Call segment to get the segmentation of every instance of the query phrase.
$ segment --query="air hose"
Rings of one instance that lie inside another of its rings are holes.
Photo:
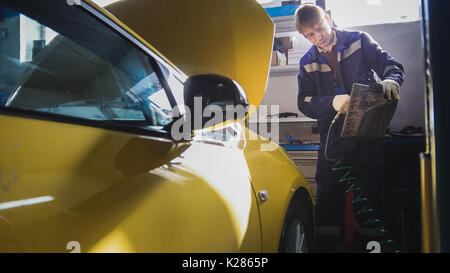
[[[400,252],[395,241],[389,239],[389,233],[387,229],[385,229],[383,221],[377,218],[375,210],[369,208],[369,200],[365,197],[365,193],[361,187],[357,184],[357,178],[351,175],[352,170],[351,166],[345,166],[343,163],[344,158],[330,158],[327,154],[329,138],[335,122],[339,116],[339,112],[332,121],[328,130],[324,153],[325,159],[330,162],[334,162],[332,169],[334,171],[346,171],[344,175],[337,181],[348,186],[343,194],[354,193],[354,199],[351,203],[356,220],[360,226],[364,228],[374,230],[370,233],[369,238],[374,238],[379,242],[382,250],[389,249],[393,252],[396,253]]]

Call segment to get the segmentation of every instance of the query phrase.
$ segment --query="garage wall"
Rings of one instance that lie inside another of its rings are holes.
[[[404,66],[406,78],[401,87],[400,94],[400,99],[397,111],[391,123],[391,128],[395,131],[403,129],[407,125],[419,126],[424,128],[425,124],[424,93],[425,84],[424,59],[422,45],[422,38],[421,21],[415,21],[417,22],[390,24],[375,25],[362,27],[348,28],[350,30],[360,30],[368,32],[382,47],[386,51]]]

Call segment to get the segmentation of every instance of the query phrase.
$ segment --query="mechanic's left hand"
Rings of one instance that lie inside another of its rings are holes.
[[[383,87],[383,93],[385,97],[388,101],[391,101],[392,99],[397,100],[399,99],[399,93],[400,85],[395,81],[390,79],[386,79],[381,82],[381,84]]]

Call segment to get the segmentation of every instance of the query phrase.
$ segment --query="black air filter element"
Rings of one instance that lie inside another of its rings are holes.
[[[396,110],[397,104],[396,100],[389,101],[384,98],[381,84],[364,85],[355,83],[352,87],[350,102],[349,107],[344,122],[343,131],[342,129],[341,137],[383,138]]]

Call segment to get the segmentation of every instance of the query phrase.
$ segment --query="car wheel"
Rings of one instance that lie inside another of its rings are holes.
[[[290,253],[305,253],[312,252],[313,242],[312,243],[313,230],[312,221],[309,219],[308,214],[305,209],[299,201],[293,200],[288,210],[283,227],[279,248],[279,252]]]

